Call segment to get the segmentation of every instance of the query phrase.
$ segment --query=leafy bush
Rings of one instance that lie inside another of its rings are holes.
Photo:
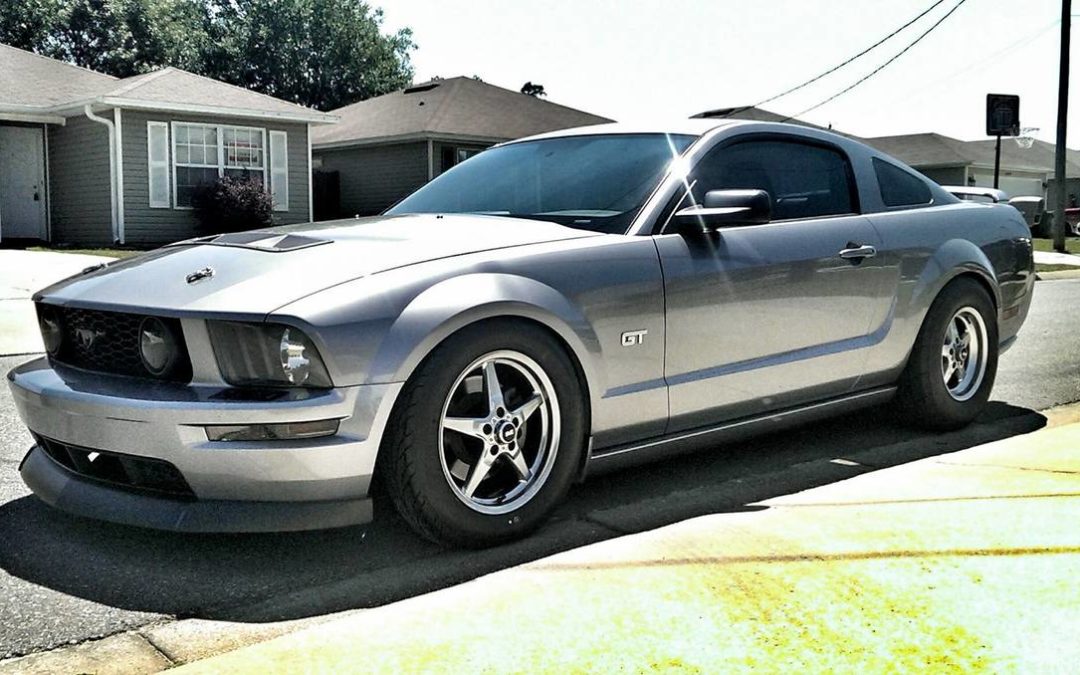
[[[256,177],[246,175],[241,177],[225,176],[212,183],[201,186],[195,190],[192,199],[194,214],[202,231],[206,233],[217,233],[243,231],[269,226],[272,222],[273,198]]]

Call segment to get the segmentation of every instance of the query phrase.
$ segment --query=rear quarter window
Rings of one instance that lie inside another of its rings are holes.
[[[873,158],[873,165],[879,187],[881,197],[885,205],[890,207],[927,205],[932,201],[932,195],[930,189],[923,180],[909,172],[877,158]]]

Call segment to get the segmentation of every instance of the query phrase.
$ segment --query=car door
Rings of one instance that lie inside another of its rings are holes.
[[[868,349],[879,339],[869,331],[873,316],[892,300],[885,292],[883,270],[874,256],[880,241],[871,223],[859,213],[858,196],[849,159],[840,149],[825,143],[771,135],[721,145],[706,154],[689,175],[688,189],[676,209],[700,202],[710,189],[759,188],[771,194],[774,220],[766,224],[723,228],[712,232],[661,234],[655,237],[663,270],[666,299],[666,378],[669,386],[670,432],[802,404],[849,392],[862,373]]]

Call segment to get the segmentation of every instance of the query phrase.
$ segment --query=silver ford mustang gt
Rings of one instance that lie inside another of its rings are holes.
[[[141,526],[188,531],[256,531],[338,527],[371,519],[371,480],[380,479],[403,517],[422,535],[451,545],[484,546],[523,535],[542,523],[574,481],[593,473],[865,406],[888,404],[921,426],[948,430],[971,422],[988,401],[999,354],[1014,341],[1028,311],[1035,277],[1028,228],[1012,207],[964,203],[894,159],[843,136],[784,124],[691,120],[658,129],[606,124],[530,138],[492,148],[442,175],[379,217],[198,238],[85,272],[34,296],[47,354],[8,374],[18,411],[36,440],[20,467],[23,479],[43,501],[72,513]]]

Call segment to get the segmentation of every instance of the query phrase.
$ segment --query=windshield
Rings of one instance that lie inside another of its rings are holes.
[[[386,212],[390,214],[428,213],[471,213],[529,218],[550,221],[577,228],[612,233],[625,232],[634,216],[664,175],[672,159],[680,154],[695,140],[695,136],[659,134],[614,134],[565,137],[515,143],[486,150],[441,175]]]

